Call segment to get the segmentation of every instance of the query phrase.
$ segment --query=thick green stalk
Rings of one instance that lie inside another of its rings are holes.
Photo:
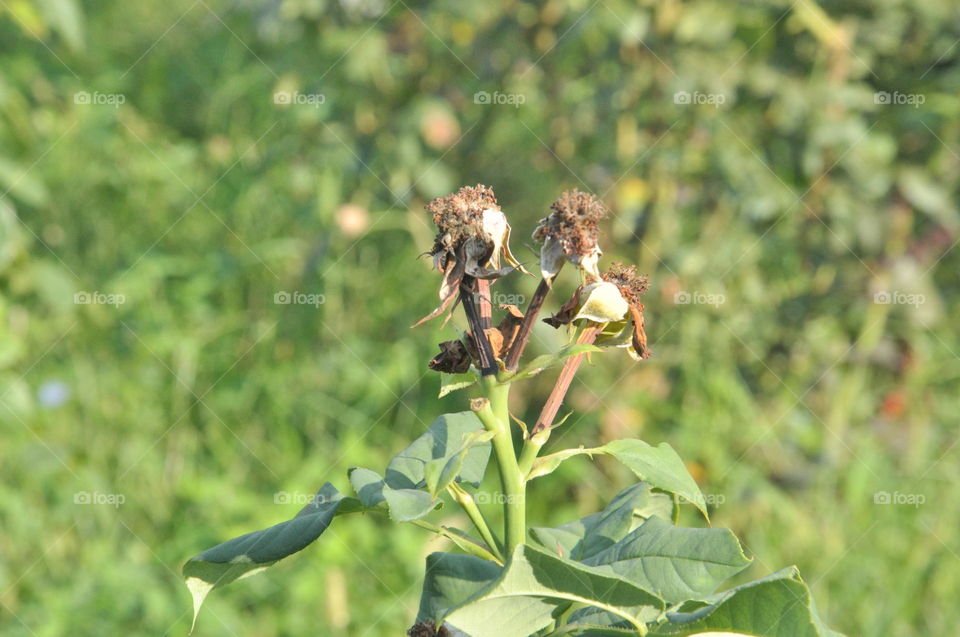
[[[478,416],[486,430],[494,434],[491,443],[496,456],[501,480],[505,522],[506,556],[511,555],[516,547],[524,543],[526,536],[525,509],[525,481],[518,465],[516,454],[510,432],[508,405],[509,384],[499,385],[494,377],[483,378],[483,384],[487,392],[487,398],[476,399],[471,406]]]

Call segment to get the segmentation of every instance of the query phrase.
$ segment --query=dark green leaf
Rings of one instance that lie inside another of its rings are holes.
[[[429,429],[409,446],[392,459],[388,466],[385,479],[387,484],[394,489],[418,489],[426,487],[426,474],[428,462],[435,461],[442,467],[450,461],[461,462],[458,478],[477,487],[482,480],[491,451],[490,443],[470,436],[476,432],[484,429],[473,411],[441,415],[431,425]],[[473,444],[461,458],[457,458],[464,450],[464,446],[471,439]]]
[[[301,550],[318,538],[328,527],[333,518],[343,509],[358,510],[362,505],[353,498],[344,498],[331,483],[326,483],[317,493],[311,503],[306,506],[292,519],[267,528],[234,538],[207,550],[189,559],[181,570],[194,601],[194,624],[203,601],[210,591],[267,568],[279,560]]]
[[[535,527],[530,530],[535,540],[550,552],[560,554],[576,561],[582,561],[609,547],[626,536],[638,523],[653,515],[669,520],[672,509],[672,501],[669,496],[652,491],[651,484],[639,483],[620,491],[602,511],[554,528]]]
[[[640,440],[628,439],[630,440],[616,440],[599,448],[616,458],[635,473],[640,479],[648,482],[656,487],[678,495],[692,503],[708,518],[704,498],[696,482],[689,473],[681,459],[666,442],[654,447]]]
[[[654,634],[692,635],[706,631],[731,631],[764,637],[843,637],[824,626],[818,615],[810,591],[799,575],[795,567],[789,567],[758,580],[739,586],[719,595],[711,604],[689,612],[667,613],[668,623],[658,628]]]
[[[598,571],[614,573],[672,603],[693,599],[703,599],[715,592],[718,586],[750,564],[733,533],[726,529],[701,529],[676,527],[660,518],[652,517],[615,544],[585,559],[587,565],[598,567]]]
[[[476,567],[465,576],[455,568],[444,570],[442,578],[435,577],[428,564],[428,583],[425,587],[421,618],[443,621],[470,635],[496,635],[500,637],[526,637],[551,624],[555,608],[564,602],[573,602],[593,605],[618,615],[638,628],[655,619],[665,607],[663,601],[617,576],[604,574],[576,562],[560,558],[528,545],[517,547],[506,567],[491,581],[492,569],[481,571]]]

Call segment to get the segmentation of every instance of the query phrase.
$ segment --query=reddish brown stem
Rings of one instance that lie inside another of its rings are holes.
[[[544,405],[534,427],[531,431],[530,437],[551,427],[576,373],[586,354],[577,354],[567,359],[552,391]],[[601,330],[601,326],[592,326],[585,329],[577,340],[577,344],[592,344]]]
[[[495,375],[498,370],[496,359],[491,345],[485,331],[481,308],[482,301],[478,302],[478,284],[481,280],[465,275],[460,286],[460,295],[471,332],[475,348],[479,358],[479,365],[483,376]],[[487,303],[489,308],[489,297]]]
[[[508,371],[516,370],[523,352],[530,338],[533,326],[539,314],[550,287],[545,279],[542,279],[536,289],[524,316],[518,332],[510,348],[505,364]]]
[[[476,279],[477,291],[477,296],[479,303],[479,312],[481,324],[484,329],[489,329],[492,325],[492,303],[490,291],[490,281],[486,279],[481,279]]]

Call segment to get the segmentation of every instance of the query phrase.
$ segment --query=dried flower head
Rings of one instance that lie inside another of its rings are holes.
[[[432,214],[434,223],[438,229],[433,248],[430,252],[431,256],[444,258],[455,253],[457,248],[470,239],[484,239],[483,224],[483,215],[486,210],[501,211],[492,188],[479,184],[474,187],[463,187],[457,192],[447,196],[434,199],[426,205],[426,210]]]
[[[440,291],[441,305],[416,324],[421,323],[442,313],[458,296],[457,291],[465,276],[481,279],[495,279],[503,276],[515,269],[522,268],[509,249],[510,226],[496,199],[493,190],[486,186],[478,185],[474,187],[463,187],[456,193],[435,199],[426,206],[438,228],[433,248],[428,254],[433,257],[434,267],[445,275]],[[509,264],[501,269],[501,258]]]
[[[572,323],[599,326],[600,330],[596,337],[595,344],[602,347],[626,347],[632,357],[639,360],[649,358],[651,354],[644,329],[643,306],[639,299],[649,286],[648,276],[638,275],[635,267],[615,263],[601,275],[601,280],[578,288],[557,314],[544,320],[555,328]]]
[[[625,266],[620,263],[614,263],[602,276],[604,280],[617,286],[618,290],[629,306],[630,319],[628,323],[619,334],[609,334],[608,340],[610,345],[625,347],[629,346],[628,353],[636,359],[641,360],[649,358],[652,354],[648,346],[647,339],[644,328],[643,305],[640,300],[641,295],[649,289],[649,278],[645,275],[638,275],[635,266]],[[604,345],[605,335],[601,334],[597,341],[598,345]]]
[[[649,278],[645,275],[638,275],[635,266],[626,266],[620,263],[613,263],[607,271],[602,274],[602,280],[615,284],[626,301],[631,305],[640,305],[640,296],[646,292],[649,288]]]
[[[598,244],[599,220],[607,216],[607,208],[592,195],[573,189],[564,192],[551,206],[552,213],[542,220],[533,234],[534,239],[542,243],[541,254],[541,268],[544,279],[550,282],[560,270],[565,259],[582,268],[589,280],[595,281],[601,279],[596,265],[602,253]]]

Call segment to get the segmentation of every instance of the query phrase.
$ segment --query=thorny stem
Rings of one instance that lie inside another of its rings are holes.
[[[482,376],[490,376],[496,374],[498,370],[495,356],[485,330],[489,327],[489,302],[489,282],[469,276],[464,276],[460,288],[461,298],[473,338],[474,344],[480,359],[479,364]],[[485,301],[488,318],[484,320],[482,307]],[[483,289],[483,284],[486,284],[486,294],[478,294],[479,290]],[[480,298],[478,306],[478,295]]]
[[[509,384],[501,386],[492,376],[482,380],[487,393],[487,398],[474,399],[471,405],[486,430],[495,433],[491,441],[497,460],[502,485],[505,526],[505,555],[511,555],[516,547],[524,543],[526,534],[525,517],[525,482],[518,465],[510,430],[508,407]]]
[[[551,287],[545,279],[541,279],[528,306],[518,332],[513,342],[506,358],[505,365],[508,371],[515,370],[531,335],[533,326],[539,314],[545,299]]]
[[[496,557],[503,561],[503,556],[500,552],[500,547],[498,541],[491,532],[482,513],[476,503],[473,497],[465,490],[455,483],[451,483],[448,489],[451,495],[454,499],[461,507],[470,519],[484,541]]]
[[[534,439],[540,432],[547,430],[551,427],[558,411],[569,389],[571,383],[586,354],[578,354],[567,359],[552,391],[544,405],[535,425],[531,431],[530,438]],[[601,325],[591,325],[583,330],[577,340],[577,344],[592,344],[601,330]]]

